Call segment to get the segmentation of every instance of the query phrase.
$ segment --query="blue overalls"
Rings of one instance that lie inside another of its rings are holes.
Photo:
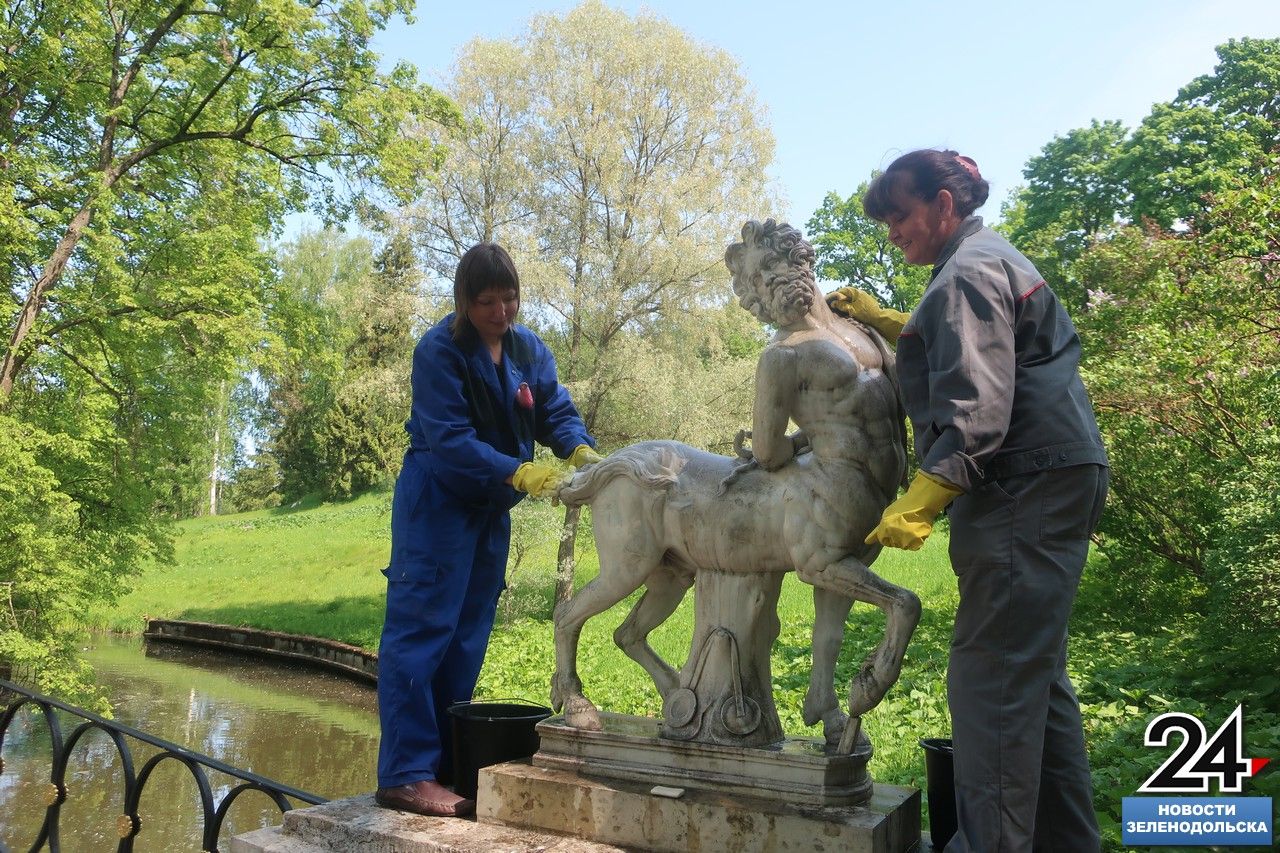
[[[496,365],[479,339],[459,344],[451,338],[449,315],[420,339],[413,354],[411,415],[405,426],[411,440],[393,496],[391,560],[384,572],[388,580],[385,619],[380,643],[378,692],[381,735],[377,774],[379,787],[394,787],[451,774],[452,759],[447,708],[454,702],[470,699],[479,675],[504,581],[510,534],[509,510],[524,496],[505,482],[521,463],[532,459],[535,439],[566,459],[579,444],[595,446],[568,394],[558,382],[554,358],[543,342],[526,327],[515,325],[504,338],[502,364]],[[518,405],[515,394],[523,382],[532,391],[532,407]]]

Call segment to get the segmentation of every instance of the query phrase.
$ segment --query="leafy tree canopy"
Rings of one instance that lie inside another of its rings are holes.
[[[1230,41],[1216,50],[1220,60],[1213,73],[1201,76],[1183,88],[1172,102],[1157,104],[1132,134],[1117,121],[1093,121],[1088,128],[1074,130],[1049,142],[1023,169],[1027,183],[1017,199],[1027,208],[1013,237],[1020,245],[1048,232],[1062,242],[1060,255],[1065,261],[1074,258],[1094,237],[1119,222],[1141,223],[1144,219],[1168,230],[1201,212],[1209,195],[1227,190],[1257,173],[1280,143],[1280,99],[1280,39],[1245,39]]]
[[[1171,103],[1157,104],[1131,135],[1114,122],[1096,123],[1051,141],[1023,172],[1029,182],[1006,210],[1012,240],[1031,255],[1046,278],[1066,296],[1085,344],[1084,370],[1113,463],[1113,495],[1102,524],[1104,551],[1115,558],[1117,587],[1158,608],[1172,589],[1184,596],[1177,606],[1201,606],[1238,620],[1243,614],[1259,628],[1246,652],[1280,648],[1274,591],[1280,581],[1280,552],[1276,548],[1275,447],[1279,440],[1280,334],[1277,263],[1280,253],[1280,168],[1280,40],[1245,39],[1219,46],[1215,71],[1190,82]]]
[[[908,265],[900,250],[890,242],[887,226],[867,216],[863,210],[862,200],[870,181],[862,183],[846,200],[835,193],[829,193],[807,224],[808,238],[814,246],[817,259],[817,274],[823,279],[850,284],[875,295],[887,306],[906,312],[911,311],[920,299],[929,277],[929,269]]]
[[[447,280],[464,250],[482,240],[500,240],[513,252],[522,277],[522,319],[546,333],[591,430],[608,434],[610,426],[596,421],[614,387],[599,370],[606,352],[626,333],[643,336],[687,312],[723,305],[730,293],[722,255],[747,218],[765,219],[771,204],[764,173],[773,152],[772,134],[758,122],[758,106],[735,61],[724,52],[693,41],[670,23],[646,13],[633,17],[592,0],[561,16],[535,16],[526,35],[516,42],[477,40],[464,47],[446,89],[464,112],[465,124],[439,138],[453,156],[410,213],[413,233],[426,235],[424,249],[434,269]]]
[[[718,311],[732,294],[722,256],[747,219],[767,219],[773,205],[764,174],[773,154],[773,136],[759,119],[761,111],[735,60],[725,52],[696,42],[665,20],[644,12],[633,16],[590,0],[564,14],[536,16],[519,40],[475,40],[462,50],[446,88],[466,117],[463,126],[428,138],[449,148],[452,158],[410,212],[411,233],[424,235],[423,248],[434,271],[449,280],[461,254],[476,242],[495,239],[509,248],[521,272],[522,321],[538,329],[550,345],[589,429],[607,448],[642,430],[648,395],[701,382],[694,353],[672,353],[666,364],[690,374],[661,376],[622,355],[648,345],[703,346],[701,335],[663,335],[663,330],[684,315]],[[653,434],[682,432],[689,422],[663,413],[650,420]],[[627,377],[641,375],[671,386],[631,395]],[[721,430],[730,437],[739,426],[722,418]],[[568,579],[562,573],[558,590],[567,595]]]
[[[1165,229],[1200,212],[1209,195],[1224,192],[1255,173],[1280,142],[1280,39],[1235,39],[1217,48],[1219,61],[1212,74],[1201,76],[1182,89],[1172,103],[1156,106],[1133,134],[1115,168],[1131,193],[1127,217],[1136,223],[1148,218]]]
[[[410,242],[403,233],[394,234],[375,258],[370,241],[327,231],[305,233],[281,249],[277,298],[270,323],[274,331],[273,356],[259,375],[267,391],[261,433],[270,461],[258,460],[279,471],[278,491],[285,501],[318,491],[326,498],[346,498],[388,479],[398,468],[405,440],[403,425],[409,408],[408,383],[413,345],[413,325],[421,304],[420,274]]]
[[[137,0],[16,0],[0,19],[0,267],[8,278],[9,307],[0,313],[0,417],[31,438],[2,460],[2,476],[41,485],[39,490],[5,495],[0,514],[8,519],[54,506],[61,521],[40,534],[63,543],[62,558],[34,565],[50,548],[9,548],[27,535],[19,530],[0,547],[0,579],[21,599],[36,573],[53,593],[38,600],[39,618],[17,623],[28,644],[9,643],[1,653],[20,673],[75,674],[52,632],[95,597],[111,597],[143,559],[166,552],[167,532],[153,518],[189,507],[193,489],[215,469],[226,436],[209,414],[229,411],[235,383],[260,359],[272,292],[271,257],[263,247],[286,213],[309,205],[333,220],[413,193],[443,152],[403,133],[405,126],[457,121],[456,109],[405,66],[382,74],[368,41],[390,16],[410,12],[409,0],[350,0],[337,5],[287,0],[174,0],[158,4]],[[96,572],[91,588],[74,579],[80,570]],[[34,657],[20,650],[44,646],[59,651]]]
[[[311,197],[325,214],[341,219],[375,187],[404,197],[439,159],[439,150],[407,140],[402,131],[406,121],[453,120],[449,101],[416,82],[408,66],[380,74],[368,39],[392,14],[409,12],[407,2],[349,2],[336,7],[288,0],[266,4],[256,2],[86,3],[75,0],[14,4],[0,34],[6,69],[0,95],[0,196],[6,202],[0,219],[11,292],[23,307],[8,320],[9,340],[0,371],[0,393],[7,393],[40,344],[39,320],[71,263],[72,271],[96,260],[80,246],[84,238],[104,239],[114,225],[126,234],[103,255],[117,264],[148,237],[205,193],[221,191],[252,200],[263,228]]]

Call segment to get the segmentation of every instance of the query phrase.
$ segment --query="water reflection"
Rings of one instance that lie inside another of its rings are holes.
[[[144,652],[140,638],[97,637],[85,654],[110,694],[116,720],[232,765],[330,799],[368,792],[373,788],[378,734],[375,690],[345,678],[287,665],[157,643]],[[115,746],[104,733],[94,731],[79,740],[67,767],[68,799],[62,807],[60,842],[66,852],[115,850],[117,818],[123,811],[123,774]],[[34,841],[43,817],[50,774],[50,745],[46,728],[37,715],[20,715],[5,737],[0,788],[0,842],[7,848],[26,851]],[[134,846],[139,853],[201,850],[199,792],[191,773],[175,759],[161,762],[144,788],[139,814],[143,824]],[[230,836],[280,822],[278,811],[263,794],[248,792],[235,801],[219,842],[227,850]],[[215,803],[239,781],[208,770]],[[158,750],[129,740],[136,773]],[[78,723],[72,718],[61,719],[64,737]]]

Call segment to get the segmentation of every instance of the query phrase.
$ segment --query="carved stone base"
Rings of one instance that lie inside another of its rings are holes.
[[[808,738],[787,738],[778,744],[762,747],[741,747],[699,742],[674,742],[659,736],[659,720],[602,712],[603,732],[589,732],[565,725],[563,715],[550,718],[537,724],[541,745],[533,760],[534,766],[566,770],[586,775],[658,785],[735,794],[782,802],[818,806],[851,805],[867,802],[874,787],[865,767],[873,751],[865,741],[852,755],[830,755],[820,740]]]
[[[481,769],[476,817],[481,825],[502,826],[526,832],[555,833],[621,849],[682,853],[693,851],[733,851],[737,853],[800,853],[911,853],[920,849],[920,793],[915,789],[878,785],[866,806],[809,806],[696,790],[656,792],[647,783],[589,778],[566,771],[513,762]]]
[[[702,570],[695,578],[695,627],[690,653],[680,675],[680,687],[666,699],[661,735],[669,739],[747,747],[759,747],[783,741],[784,734],[773,699],[770,654],[780,628],[776,610],[784,573],[728,573]]]

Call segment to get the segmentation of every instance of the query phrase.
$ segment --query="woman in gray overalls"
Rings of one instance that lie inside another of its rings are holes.
[[[1100,845],[1078,702],[1066,671],[1067,623],[1089,546],[1107,492],[1107,460],[1090,402],[1078,372],[1080,340],[1062,305],[1029,261],[972,213],[987,200],[989,187],[973,160],[951,151],[921,150],[901,156],[869,186],[862,203],[868,216],[888,224],[891,238],[912,264],[932,264],[933,277],[911,315],[884,309],[869,294],[847,287],[828,296],[833,308],[897,340],[898,371],[921,470],[904,496],[890,505],[866,541],[913,550],[922,545],[938,512],[951,503],[950,555],[960,591],[948,672],[948,698],[953,730],[958,829],[945,853],[1013,851],[1097,851]]]

